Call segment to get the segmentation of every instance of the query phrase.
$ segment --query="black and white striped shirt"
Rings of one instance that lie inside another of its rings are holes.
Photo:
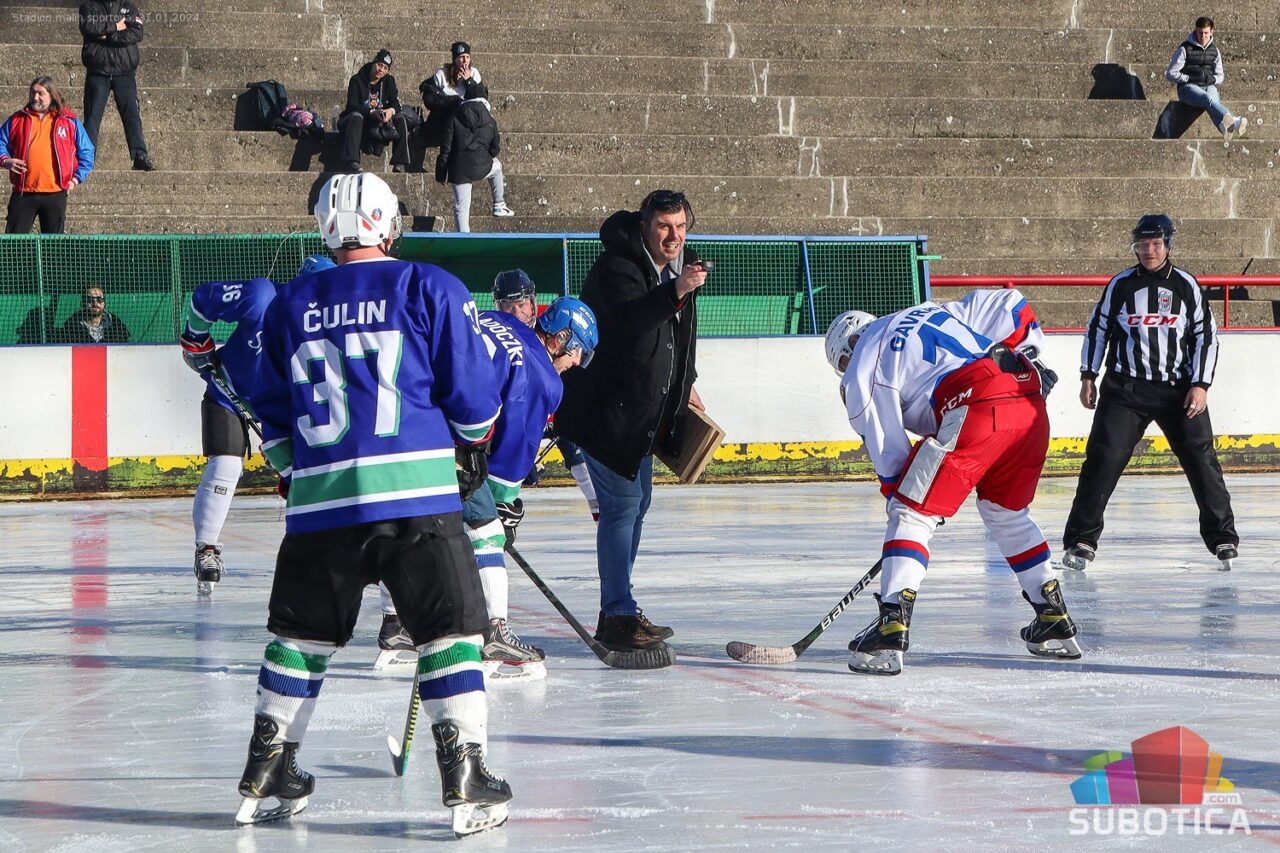
[[[1164,383],[1189,383],[1207,388],[1211,385],[1216,365],[1218,342],[1215,322],[1195,276],[1168,263],[1154,272],[1137,265],[1111,278],[1090,318],[1081,355],[1081,373],[1083,378],[1097,378],[1105,355],[1109,372],[1125,377]]]

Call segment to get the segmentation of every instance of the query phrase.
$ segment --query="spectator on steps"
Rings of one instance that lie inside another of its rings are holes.
[[[497,158],[500,148],[500,135],[487,101],[488,91],[484,84],[471,82],[466,85],[466,99],[446,126],[436,164],[435,179],[443,184],[447,179],[453,192],[455,231],[468,234],[472,184],[482,180],[489,180],[493,193],[492,215],[496,217],[508,217],[516,215],[504,202],[504,175],[502,165]]]
[[[349,80],[346,106],[337,124],[341,140],[340,158],[346,171],[354,173],[361,171],[359,159],[362,152],[380,155],[388,142],[392,144],[392,172],[406,172],[409,163],[408,128],[401,107],[395,78],[390,72],[393,62],[392,54],[385,48],[380,50],[372,61],[364,65]]]
[[[1215,125],[1222,134],[1225,141],[1229,143],[1233,135],[1244,135],[1248,122],[1245,117],[1236,117],[1223,105],[1219,97],[1218,87],[1225,78],[1222,56],[1213,38],[1214,24],[1212,17],[1202,16],[1196,20],[1194,29],[1175,51],[1165,74],[1166,78],[1177,86],[1178,99],[1182,103],[1208,111]]]
[[[97,343],[127,343],[130,338],[130,332],[124,322],[105,308],[105,295],[101,286],[92,284],[86,287],[82,296],[82,308],[71,315],[62,327],[57,342],[78,344]]]
[[[421,83],[419,87],[425,107],[430,110],[423,128],[427,147],[439,145],[447,124],[464,100],[464,90],[468,82],[481,83],[481,72],[471,64],[471,47],[465,42],[459,41],[452,44],[450,51],[450,61]]]
[[[13,189],[8,205],[6,233],[27,234],[38,216],[41,234],[63,234],[68,193],[87,178],[94,165],[95,148],[84,127],[74,113],[65,107],[62,95],[49,76],[34,78],[29,88],[29,103],[0,125],[0,167],[8,170]]]
[[[122,120],[134,170],[151,171],[156,168],[149,158],[143,132],[135,75],[140,62],[138,46],[144,36],[143,15],[133,0],[115,0],[111,2],[91,0],[79,6],[79,25],[83,40],[81,59],[86,69],[84,96],[84,124],[95,149],[108,95],[112,93]]]

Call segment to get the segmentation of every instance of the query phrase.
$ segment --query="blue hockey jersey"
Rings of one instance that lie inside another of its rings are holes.
[[[495,426],[489,461],[489,484],[495,500],[501,503],[514,503],[525,478],[531,470],[549,417],[558,406],[563,392],[563,385],[543,344],[535,332],[506,312],[487,311],[480,314],[480,329],[489,345],[500,388],[502,409]]]
[[[293,534],[384,520],[461,511],[454,461],[454,444],[481,441],[488,435],[499,413],[499,393],[490,356],[479,330],[479,311],[460,280],[436,266],[388,259],[353,262],[301,278],[284,288],[269,308],[264,322],[262,384],[253,402],[264,431],[263,449],[272,466],[290,481],[285,528]]]
[[[227,340],[218,350],[218,359],[230,388],[250,405],[259,381],[258,373],[260,361],[262,324],[266,310],[276,295],[276,285],[267,278],[256,278],[248,281],[210,282],[198,286],[189,301],[183,336],[190,340],[202,340],[209,335],[212,325],[218,321],[234,324],[235,328]],[[211,381],[207,379],[208,393],[215,402],[234,413],[238,410]]]

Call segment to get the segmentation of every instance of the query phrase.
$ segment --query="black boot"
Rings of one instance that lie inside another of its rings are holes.
[[[642,625],[638,617],[634,615],[605,616],[601,613],[594,639],[612,651],[626,652],[651,649],[663,645],[663,640],[650,634]]]
[[[1038,656],[1072,659],[1078,659],[1083,655],[1075,638],[1078,632],[1077,627],[1067,611],[1058,580],[1054,578],[1042,585],[1041,594],[1046,599],[1045,603],[1034,603],[1024,590],[1023,596],[1036,612],[1036,617],[1020,634],[1030,652]]]
[[[314,790],[314,776],[298,768],[295,760],[299,743],[287,743],[278,737],[278,724],[264,715],[255,715],[254,731],[250,741],[247,763],[237,790],[244,799],[236,817],[236,823],[243,825],[285,817],[300,811],[306,806],[307,798]],[[277,807],[264,809],[259,806],[260,800],[274,797],[281,804]]]
[[[884,603],[879,594],[875,594],[881,615],[853,640],[848,647],[851,653],[849,670],[862,674],[897,675],[902,671],[903,656],[909,647],[909,628],[916,592],[910,589],[902,589],[897,603]]]

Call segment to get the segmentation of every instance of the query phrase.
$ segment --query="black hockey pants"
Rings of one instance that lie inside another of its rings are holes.
[[[1214,434],[1208,411],[1189,419],[1182,405],[1190,386],[1130,379],[1107,374],[1100,383],[1098,404],[1086,448],[1086,454],[1069,518],[1064,533],[1064,548],[1080,543],[1096,548],[1103,529],[1103,513],[1129,459],[1147,427],[1154,420],[1165,435],[1188,480],[1199,509],[1200,535],[1211,554],[1222,543],[1239,545],[1229,496],[1214,447]]]

